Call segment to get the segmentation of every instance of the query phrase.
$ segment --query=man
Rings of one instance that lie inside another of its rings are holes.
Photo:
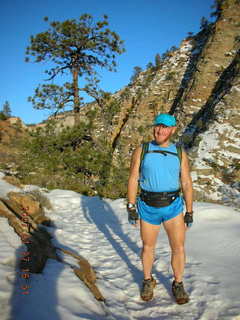
[[[185,292],[182,280],[184,271],[185,259],[185,252],[184,245],[186,228],[192,225],[193,219],[193,213],[192,209],[193,197],[192,183],[187,156],[184,150],[180,150],[182,155],[179,158],[176,145],[170,143],[170,139],[176,130],[176,120],[174,116],[167,114],[160,114],[155,117],[153,134],[155,139],[148,144],[148,151],[141,160],[143,146],[138,147],[133,153],[128,184],[128,202],[127,206],[129,222],[137,226],[140,219],[140,230],[143,246],[141,255],[144,277],[141,293],[141,298],[145,301],[150,301],[153,297],[153,290],[156,285],[156,281],[151,275],[154,258],[154,252],[158,234],[162,223],[167,233],[171,250],[171,265],[173,270],[174,280],[172,284],[172,291],[177,303],[182,304],[189,302],[188,294]],[[182,198],[179,194],[181,184],[187,212],[183,216],[183,202]],[[137,200],[138,182],[140,182],[141,193]]]

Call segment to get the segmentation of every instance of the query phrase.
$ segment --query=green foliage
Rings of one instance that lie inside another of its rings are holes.
[[[49,23],[50,27],[47,31],[31,36],[30,43],[26,50],[26,63],[31,59],[35,62],[50,62],[56,65],[45,71],[50,80],[55,79],[57,75],[61,75],[64,73],[68,73],[72,75],[72,84],[65,84],[63,88],[56,85],[43,85],[36,89],[35,96],[30,98],[35,108],[55,108],[58,110],[64,107],[67,103],[72,102],[76,112],[79,112],[80,105],[78,81],[78,77],[96,75],[96,67],[105,68],[110,71],[116,71],[116,54],[120,54],[124,52],[123,42],[117,34],[108,28],[108,18],[105,14],[102,20],[95,22],[90,14],[82,14],[78,20],[74,19],[68,20],[61,22],[54,21]],[[48,17],[43,18],[48,23]]]
[[[46,124],[46,126],[30,132],[30,136],[26,138],[18,145],[21,149],[17,168],[18,176],[23,183],[34,184],[51,189],[55,188],[68,189],[87,195],[93,195],[98,194],[102,196],[115,197],[121,196],[123,191],[126,192],[125,186],[127,179],[126,172],[123,168],[119,169],[112,166],[112,150],[105,140],[95,142],[90,135],[91,125],[82,122],[74,127],[62,129],[59,133],[56,130],[56,125],[54,119]],[[94,110],[90,116],[94,117]]]
[[[144,90],[149,87],[150,82],[154,79],[155,75],[153,72],[147,72],[144,77],[141,85],[141,89],[140,87],[137,92],[138,99],[138,101],[140,97],[141,98],[144,93]]]
[[[166,50],[162,55],[162,61],[163,61],[169,58],[170,56],[171,58],[172,53],[176,51],[178,48],[176,46],[172,46],[171,48]]]
[[[210,17],[211,16],[212,17],[216,16],[218,18],[220,15],[222,10],[222,6],[225,0],[214,0],[214,4],[210,7],[215,10],[211,13]]]
[[[105,126],[106,127],[113,124],[112,123],[113,117],[119,112],[121,108],[121,104],[120,100],[119,100],[115,98],[111,98],[105,105],[103,109],[102,116]]]
[[[171,46],[170,48],[170,52],[174,52],[177,51],[178,48],[175,46]]]
[[[139,75],[142,71],[142,68],[138,66],[135,66],[134,69],[133,74],[130,79],[131,83],[134,83],[137,79]]]
[[[137,131],[138,129],[138,131],[141,135],[144,134],[146,128],[143,127],[143,126],[139,126],[141,127],[138,127]]]
[[[239,163],[238,159],[233,159],[233,162],[230,166],[232,170],[236,171],[240,171],[240,161]]]
[[[201,20],[200,25],[200,29],[203,30],[208,29],[210,22],[204,17],[202,17]]]
[[[4,111],[0,111],[0,120],[7,120],[7,116],[2,112]]]
[[[127,184],[129,172],[129,168],[126,168],[124,164],[123,160],[120,155],[120,157],[119,162],[117,166],[112,165],[111,168],[107,167],[106,169],[110,169],[111,173],[106,181],[107,183],[102,184],[98,183],[97,191],[100,196],[105,197],[112,199],[121,198],[125,198],[126,196]]]
[[[33,104],[34,108],[39,109],[54,109],[56,113],[69,105],[69,103],[73,103],[73,99],[71,98],[73,95],[73,88],[71,84],[66,82],[63,86],[59,86],[54,84],[48,84],[38,85],[40,86],[35,89],[35,94],[33,97],[29,97],[27,100]]]
[[[86,79],[88,82],[82,90],[83,91],[84,91],[90,96],[94,98],[97,103],[100,107],[104,107],[105,104],[109,101],[111,97],[111,93],[109,92],[107,92],[99,88],[99,81],[96,76],[90,76],[92,77],[87,77]]]
[[[150,69],[154,68],[154,66],[152,62],[150,62],[146,65],[146,69]]]
[[[10,117],[11,117],[11,112],[10,103],[8,101],[4,101],[6,102],[4,103],[1,111],[0,112],[1,116],[0,114],[1,120],[5,120]]]
[[[165,80],[169,80],[167,81],[172,80],[174,79],[175,72],[170,72],[166,75]]]
[[[240,42],[240,36],[238,35],[239,36],[235,36],[235,40],[236,42]]]
[[[162,64],[162,60],[160,54],[156,54],[155,59],[155,67],[157,70],[161,68]]]
[[[47,71],[48,75],[54,77],[60,72],[64,72],[65,69],[77,68],[80,75],[87,73],[88,75],[92,74],[92,67],[95,66],[106,67],[111,71],[116,67],[114,52],[121,54],[124,50],[123,46],[123,42],[116,33],[107,28],[108,24],[108,17],[105,15],[102,21],[94,22],[93,17],[88,14],[84,14],[77,20],[74,19],[61,22],[54,21],[50,23],[50,28],[46,31],[31,37],[31,45],[27,49],[26,54],[28,59],[33,55],[35,59],[35,62],[48,61],[54,62],[58,67],[52,69]]]
[[[22,126],[21,121],[22,120],[18,119],[17,120],[13,125],[12,123],[12,128],[13,126],[16,130],[18,132],[22,131]]]
[[[120,96],[121,100],[124,100],[122,101],[127,100],[129,99],[131,94],[130,91],[129,87],[127,87],[121,92]]]
[[[168,57],[169,59],[170,54],[169,56],[170,51],[168,50],[166,50],[162,55],[162,59],[163,61],[167,59]]]

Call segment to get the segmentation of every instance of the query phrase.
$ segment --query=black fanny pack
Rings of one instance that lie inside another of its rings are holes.
[[[143,190],[141,190],[140,196],[141,200],[145,202],[147,205],[159,208],[160,207],[164,207],[169,205],[179,196],[180,190],[179,188],[178,190],[171,192],[151,192]]]

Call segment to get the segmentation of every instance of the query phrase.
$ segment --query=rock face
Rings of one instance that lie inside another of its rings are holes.
[[[16,117],[9,117],[7,120],[7,122],[11,124],[11,125],[15,125],[26,129],[27,127],[23,122],[21,119],[22,118]]]
[[[6,145],[12,142],[13,139],[18,137],[24,134],[24,128],[26,128],[21,125],[22,122],[13,122],[12,124],[11,119],[13,118],[8,118],[10,119],[4,120],[6,121],[0,120],[0,143],[4,145]]]
[[[20,118],[10,118],[4,121],[0,120],[0,165],[4,167],[6,170],[6,168],[10,169],[15,165],[13,165],[15,157],[18,152],[18,139],[21,138],[27,134],[26,129],[26,128],[19,119]],[[11,123],[11,119],[15,119],[17,121],[15,122]]]
[[[39,223],[49,224],[49,219],[44,214],[43,209],[38,201],[32,195],[23,193],[9,192],[8,195],[8,199],[0,199],[0,215],[7,218],[10,225],[26,245],[28,250],[28,258],[24,259],[20,261],[20,269],[29,269],[29,272],[36,273],[42,272],[43,269],[48,258],[57,258],[54,247],[51,244],[51,237],[48,232],[38,226]]]
[[[240,85],[239,79],[240,57],[240,2],[235,0],[224,0],[220,6],[218,17],[215,23],[209,25],[196,35],[183,40],[179,49],[170,53],[157,70],[151,69],[141,72],[135,82],[122,89],[112,96],[112,102],[101,108],[95,104],[91,104],[81,109],[81,119],[88,122],[88,112],[96,112],[94,123],[96,129],[93,134],[95,140],[105,136],[113,151],[113,162],[118,163],[124,163],[128,167],[132,150],[143,141],[151,139],[151,131],[149,127],[155,115],[160,112],[169,112],[177,116],[179,129],[176,139],[181,141],[188,151],[192,163],[193,177],[197,200],[230,201],[239,202],[240,195],[239,178],[240,139],[239,135],[240,121],[239,115]],[[58,120],[64,122],[64,115]],[[68,121],[70,114],[68,113],[65,120]]]
[[[80,112],[81,121],[92,122],[95,128],[92,132],[92,137],[96,142],[104,139],[112,151],[112,158],[115,165],[129,167],[130,157],[134,148],[144,141],[151,139],[152,133],[150,126],[156,113],[169,112],[175,115],[178,121],[178,130],[175,140],[183,143],[189,154],[192,165],[193,177],[197,200],[229,201],[238,203],[240,196],[239,169],[240,147],[239,131],[240,125],[239,111],[240,89],[240,56],[240,0],[225,0],[219,2],[218,15],[215,23],[205,26],[198,34],[183,40],[179,48],[169,53],[158,67],[148,69],[140,73],[134,82],[118,91],[100,105],[92,103],[83,107]],[[73,115],[70,111],[57,116],[57,128],[73,125]],[[44,126],[43,122],[37,126]]]

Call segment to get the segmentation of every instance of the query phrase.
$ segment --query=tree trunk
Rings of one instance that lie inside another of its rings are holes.
[[[72,72],[73,78],[73,84],[74,102],[74,109],[75,125],[79,124],[80,120],[80,114],[79,116],[80,108],[79,90],[78,85],[78,70],[77,68],[73,68]]]

